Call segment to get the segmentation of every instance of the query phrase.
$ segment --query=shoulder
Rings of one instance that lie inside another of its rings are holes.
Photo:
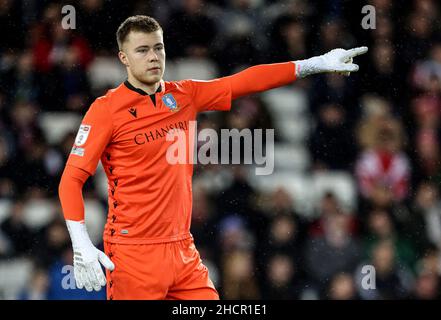
[[[84,117],[90,121],[107,122],[112,122],[111,101],[112,100],[107,94],[102,96],[98,97],[92,102],[87,111]]]
[[[127,92],[125,91],[128,91],[124,89],[124,85],[123,83],[118,86],[118,87],[111,89],[110,89],[103,95],[95,99],[94,103],[102,105],[106,104],[108,105],[118,101],[121,99],[123,99]]]
[[[164,81],[165,89],[165,91],[187,91],[192,90],[193,86],[194,80],[188,79],[184,79],[186,80],[172,81]]]
[[[103,113],[101,114],[111,115],[113,111],[112,111],[119,103],[121,101],[125,99],[124,96],[127,94],[123,88],[123,83],[117,87],[109,90],[103,95],[96,98],[90,106],[89,111],[93,110],[94,112]]]

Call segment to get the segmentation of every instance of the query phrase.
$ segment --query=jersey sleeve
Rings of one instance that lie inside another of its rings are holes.
[[[193,102],[198,111],[219,110],[226,111],[231,109],[231,101],[240,97],[261,92],[286,85],[296,80],[295,63],[291,61],[289,62],[257,65],[246,69],[233,75],[220,78],[208,81],[194,80],[189,80],[192,90],[192,96]]]
[[[230,83],[232,94],[232,99],[236,99],[243,96],[261,92],[286,85],[296,80],[295,63],[291,61],[289,62],[267,64],[263,64],[250,67],[242,71],[227,77],[221,78],[224,81],[230,81]]]
[[[208,111],[212,110],[227,111],[231,109],[231,102],[232,98],[231,89],[231,85],[230,81],[226,81],[223,78],[206,81],[200,80],[188,80],[191,87],[191,89],[193,104],[198,112]]]
[[[83,119],[75,139],[75,141],[68,159],[67,164],[86,171],[91,175],[94,175],[99,161],[104,150],[109,143],[110,142],[113,130],[113,124],[108,106],[104,98],[99,98],[92,104]]]
[[[79,221],[84,220],[84,203],[82,195],[82,189],[84,184],[89,177],[89,173],[81,169],[68,165],[67,165],[62,175],[59,186],[59,197],[62,208],[63,213],[66,220]]]

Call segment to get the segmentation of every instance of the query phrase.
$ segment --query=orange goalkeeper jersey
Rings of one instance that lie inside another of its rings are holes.
[[[127,81],[98,99],[93,103],[83,119],[67,164],[84,170],[93,175],[100,159],[108,178],[108,198],[109,212],[104,234],[104,240],[115,243],[150,243],[181,240],[190,236],[189,232],[192,207],[192,165],[189,160],[184,164],[169,164],[166,157],[167,149],[173,142],[166,139],[167,132],[174,129],[184,131],[189,146],[190,121],[195,120],[198,112],[205,110],[205,105],[214,110],[229,110],[231,105],[231,89],[227,82],[210,82],[186,80],[177,82],[161,82],[160,88],[155,95],[155,104],[148,94],[130,85]]]
[[[195,120],[198,112],[209,110],[230,110],[231,100],[238,97],[287,84],[295,80],[295,67],[293,63],[281,63],[277,64],[256,66],[231,76],[208,81],[186,80],[171,82],[161,81],[159,89],[152,98],[142,90],[135,88],[127,81],[115,89],[109,90],[106,95],[95,100],[83,119],[68,160],[65,172],[70,168],[75,167],[85,171],[90,175],[94,174],[100,159],[108,179],[108,199],[109,211],[104,233],[104,241],[112,243],[139,244],[158,243],[181,240],[190,237],[190,227],[192,207],[192,181],[193,161],[189,161],[192,157],[194,133],[189,122]],[[60,197],[66,219],[83,219],[82,206],[72,206],[83,201],[79,197],[81,184],[71,185],[72,190],[68,190],[66,179],[66,184],[60,183]],[[186,143],[186,164],[169,164],[166,156],[168,148],[175,142],[165,138],[172,129],[185,133]]]

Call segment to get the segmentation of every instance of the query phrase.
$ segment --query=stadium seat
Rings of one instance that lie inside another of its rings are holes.
[[[283,143],[279,143],[274,145],[274,157],[275,171],[286,170],[290,172],[303,172],[309,168],[310,162],[310,156],[308,150],[303,146],[299,146],[288,144]]]
[[[87,71],[88,77],[93,91],[101,91],[102,88],[106,88],[110,87],[112,88],[116,87],[120,84],[125,81],[127,77],[125,68],[123,64],[119,61],[117,57],[112,55],[113,56],[97,56],[93,61],[89,67]]]
[[[101,200],[107,201],[108,197],[108,182],[106,174],[102,165],[101,161],[100,161],[97,168],[95,175],[93,177],[97,193]]]
[[[196,177],[195,176],[193,184],[193,188],[196,188],[196,185],[200,185],[206,192],[211,193],[218,193],[223,191],[230,186],[233,181],[233,173],[221,165],[219,165],[218,170],[206,170],[202,172]]]
[[[49,144],[55,144],[60,143],[63,138],[67,133],[72,131],[76,132],[78,129],[81,121],[81,117],[78,113],[64,112],[44,112],[39,115],[39,124],[42,129],[44,133],[45,137]]]
[[[32,262],[28,259],[24,258],[18,258],[12,260],[0,261],[0,300],[6,300],[17,299],[20,293],[25,287],[29,283],[32,273],[33,266]]]
[[[175,66],[175,80],[190,79],[205,80],[209,80],[217,77],[217,73],[218,74],[216,65],[210,60],[206,59],[187,58],[183,58],[176,61]]]
[[[166,63],[166,67],[164,71],[164,74],[163,79],[166,81],[174,81],[176,78],[176,71],[175,62],[171,60],[168,60]]]
[[[102,238],[103,234],[104,226],[106,222],[106,215],[107,215],[103,206],[99,201],[91,199],[85,199],[85,221],[88,233],[92,242],[96,245],[102,242]]]
[[[309,135],[310,127],[310,120],[306,117],[297,117],[292,119],[288,118],[281,120],[277,121],[275,124],[276,135],[281,136],[286,142],[295,143],[305,143],[305,142]]]
[[[276,121],[278,120],[289,119],[293,120],[307,112],[308,104],[306,95],[304,90],[290,86],[288,87],[284,87],[271,90],[262,93],[262,98],[268,106],[269,110]]]
[[[321,199],[326,192],[330,191],[334,193],[337,198],[340,202],[344,209],[351,211],[357,206],[356,196],[357,198],[356,184],[353,178],[349,173],[345,172],[319,172],[321,173],[316,173],[312,176],[313,194],[313,200],[318,206]]]
[[[25,203],[23,210],[24,210],[23,214],[23,219],[25,224],[29,227],[33,229],[38,229],[46,225],[52,220],[55,215],[56,209],[56,205],[52,200],[44,199],[31,199]]]
[[[0,199],[0,224],[6,219],[7,219],[10,214],[10,210],[11,210],[13,204],[12,201],[11,201],[7,199]]]

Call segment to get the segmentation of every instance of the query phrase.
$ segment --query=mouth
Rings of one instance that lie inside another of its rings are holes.
[[[152,67],[154,68],[150,68],[146,71],[159,71],[160,69],[160,67]]]

